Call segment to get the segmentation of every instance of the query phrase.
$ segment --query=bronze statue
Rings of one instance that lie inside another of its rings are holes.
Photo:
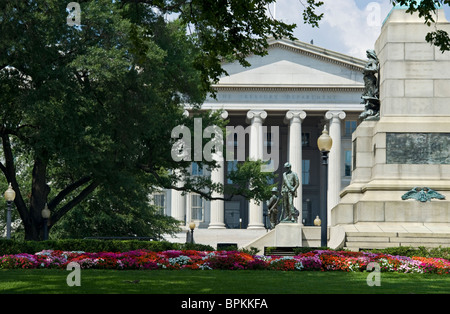
[[[380,103],[379,96],[379,82],[380,72],[379,61],[377,56],[374,50],[370,49],[366,51],[368,59],[367,63],[364,69],[364,77],[365,89],[363,94],[361,98],[363,99],[362,103],[365,104],[365,110],[361,114],[359,118],[362,120],[378,119],[379,117]]]
[[[296,217],[299,217],[296,214],[296,210],[293,203],[293,199],[297,196],[297,189],[299,186],[299,180],[297,174],[291,171],[291,166],[288,161],[284,166],[286,170],[283,174],[282,189],[281,191],[283,203],[282,214],[279,221],[285,221],[296,222]]]
[[[272,196],[267,202],[268,211],[268,215],[270,220],[270,229],[273,229],[278,223],[278,204],[280,199],[278,196],[278,191],[276,187],[275,187],[273,188],[272,189]]]

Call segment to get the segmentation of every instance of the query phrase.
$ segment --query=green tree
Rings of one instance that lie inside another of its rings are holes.
[[[173,217],[162,215],[155,206],[150,205],[147,199],[148,190],[143,189],[135,189],[133,192],[128,189],[128,193],[118,193],[112,189],[102,188],[98,188],[81,203],[68,213],[53,227],[51,237],[56,239],[61,238],[107,237],[115,237],[119,236],[126,237],[149,237],[155,239],[160,239],[163,234],[168,234],[178,231],[179,227],[179,223]]]
[[[41,211],[47,203],[51,213],[49,228],[53,228],[67,213],[86,200],[90,200],[92,212],[100,204],[111,207],[119,213],[131,208],[130,193],[140,197],[141,203],[147,200],[144,191],[148,193],[155,187],[174,187],[188,165],[189,161],[175,162],[171,157],[172,140],[170,131],[177,125],[192,126],[194,116],[202,117],[204,125],[224,125],[215,113],[200,112],[190,117],[183,116],[185,103],[198,108],[211,90],[211,84],[224,74],[221,63],[224,58],[237,60],[247,66],[245,59],[249,54],[265,55],[267,46],[267,36],[292,38],[294,26],[273,19],[266,14],[266,7],[275,0],[89,0],[79,1],[80,7],[79,23],[66,23],[69,12],[67,2],[58,0],[11,0],[0,2],[0,127],[1,151],[0,168],[7,182],[11,182],[16,194],[15,204],[23,225],[26,240],[42,240],[43,221]],[[254,175],[252,189],[239,188],[232,193],[245,192],[247,197],[259,199],[266,193],[267,186],[257,186],[267,174],[247,169],[246,172]],[[212,189],[220,190],[224,187],[205,181],[189,181],[182,188],[187,191],[201,191],[205,197],[211,196]],[[321,4],[307,0],[304,17],[306,22],[316,23],[318,18],[313,9]],[[204,165],[214,168],[217,163],[203,160]]]

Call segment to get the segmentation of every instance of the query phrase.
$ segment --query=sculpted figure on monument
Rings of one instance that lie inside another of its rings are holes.
[[[378,58],[374,50],[370,49],[366,51],[368,59],[367,63],[364,69],[364,77],[365,89],[363,94],[361,98],[363,99],[362,103],[365,104],[365,110],[361,113],[360,118],[361,120],[365,120],[370,118],[375,119],[379,117],[380,104],[379,97],[379,70],[380,70]]]
[[[278,204],[280,199],[278,195],[278,190],[275,186],[272,190],[272,197],[267,201],[268,213],[268,217],[270,221],[270,229],[273,229],[278,223]]]
[[[404,200],[410,199],[414,199],[421,202],[428,202],[432,200],[430,199],[437,199],[441,200],[445,199],[445,196],[427,187],[422,188],[416,187],[414,187],[414,188],[403,195],[402,198]]]
[[[283,209],[282,215],[280,218],[281,221],[286,221],[295,222],[298,215],[294,206],[293,201],[296,196],[297,198],[297,189],[299,186],[299,180],[297,174],[291,170],[291,166],[288,161],[284,166],[286,170],[283,174],[282,189],[281,191],[282,195],[283,205]]]

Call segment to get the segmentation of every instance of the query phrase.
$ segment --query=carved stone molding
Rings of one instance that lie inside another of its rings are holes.
[[[294,52],[311,57],[324,61],[334,64],[336,64],[341,65],[356,71],[362,72],[364,67],[361,65],[355,65],[349,62],[352,62],[350,61],[346,62],[342,60],[328,56],[329,55],[324,55],[319,52],[310,51],[305,49],[301,47],[298,47],[286,45],[278,42],[271,45],[270,47],[279,48],[290,51]]]
[[[291,111],[287,111],[285,117],[284,121],[286,124],[296,122],[300,122],[300,123],[305,119],[307,115],[305,111],[301,110],[296,111],[290,110]]]
[[[343,111],[336,111],[332,110],[327,112],[326,111],[325,117],[327,120],[331,120],[335,118],[339,118],[340,120],[344,120],[346,117],[346,113]]]
[[[263,110],[252,110],[248,111],[246,116],[247,120],[249,123],[253,123],[253,121],[257,121],[262,123],[267,117],[267,112]]]

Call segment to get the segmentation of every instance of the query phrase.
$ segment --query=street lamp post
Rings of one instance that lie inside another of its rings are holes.
[[[322,190],[322,199],[324,200],[321,212],[321,247],[327,247],[327,230],[328,224],[327,220],[328,216],[327,211],[327,202],[328,168],[328,155],[331,149],[332,145],[332,140],[328,133],[325,125],[324,129],[321,136],[317,140],[318,147],[322,155],[321,157],[322,159],[323,170],[322,175],[322,182],[324,182],[324,187]]]
[[[7,190],[5,191],[4,196],[7,202],[7,239],[10,239],[11,237],[11,220],[12,202],[14,201],[15,197],[15,192],[12,188],[11,183],[9,183],[9,186]]]
[[[44,208],[41,212],[41,214],[43,218],[43,225],[44,231],[43,240],[48,240],[48,220],[50,217],[51,213],[49,209],[48,208],[47,203],[46,203]]]
[[[190,230],[191,232],[190,243],[194,243],[194,237],[193,235],[195,227],[195,222],[193,221],[191,221],[189,225]]]

